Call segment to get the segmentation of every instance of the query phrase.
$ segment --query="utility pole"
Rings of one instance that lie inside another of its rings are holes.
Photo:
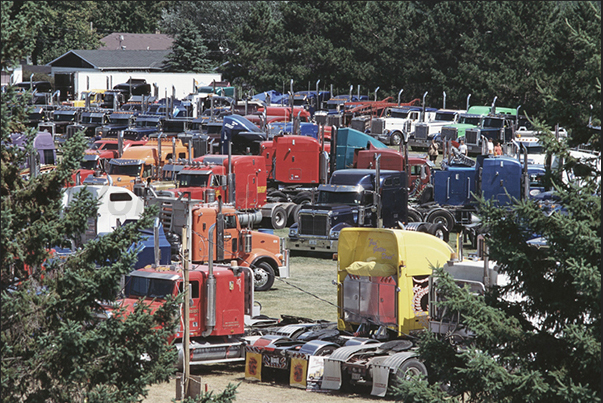
[[[189,348],[190,344],[189,313],[190,306],[189,267],[191,254],[190,249],[191,238],[190,233],[192,221],[191,216],[190,203],[187,203],[187,224],[182,230],[183,264],[183,272],[184,282],[183,286],[184,300],[184,326],[183,355],[183,368],[184,370],[182,382],[182,395],[183,399],[188,396],[190,375],[190,355]]]

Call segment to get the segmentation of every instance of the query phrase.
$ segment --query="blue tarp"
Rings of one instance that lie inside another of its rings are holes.
[[[314,123],[308,122],[300,122],[300,130],[299,135],[307,136],[312,137],[318,140],[318,125]],[[291,134],[293,133],[293,124],[290,122],[274,122],[270,124],[271,128],[271,137],[280,133],[281,132]]]
[[[266,102],[267,95],[270,95],[270,104],[287,104],[289,96],[288,94],[282,94],[274,90],[264,92],[255,95],[251,98],[254,99],[259,100],[263,102]]]

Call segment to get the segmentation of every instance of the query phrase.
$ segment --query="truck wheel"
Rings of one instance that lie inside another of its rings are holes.
[[[311,203],[312,196],[311,192],[310,192],[305,191],[300,193],[293,199],[294,203],[301,205],[302,204]]]
[[[290,213],[289,216],[289,225],[293,225],[294,223],[298,223],[298,214],[302,206],[301,204],[297,204],[292,208]]]
[[[415,358],[410,358],[405,361],[397,370],[392,381],[392,387],[399,387],[402,380],[410,380],[412,377],[423,376],[427,377],[428,373],[426,366],[422,362]]]
[[[261,262],[256,264],[253,270],[254,274],[254,291],[265,291],[269,290],[272,286],[274,282],[275,276],[274,271],[272,267],[269,263],[265,262]]]
[[[286,210],[281,206],[277,206],[272,210],[271,221],[272,227],[275,229],[282,229],[286,227],[288,216]]]
[[[409,209],[408,212],[408,222],[421,222],[422,220],[420,213],[415,210],[411,209]]]
[[[400,145],[402,136],[401,135],[399,132],[395,132],[391,135],[390,140],[390,144],[395,146]]]
[[[284,202],[288,201],[287,195],[281,191],[275,190],[273,190],[267,194],[267,197],[271,198],[273,200],[280,202]]]
[[[441,223],[445,225],[448,231],[453,231],[455,224],[455,220],[453,216],[449,211],[443,209],[439,209],[433,211],[427,216],[426,221],[434,224]]]
[[[446,244],[449,240],[449,232],[445,225],[441,223],[432,223],[429,232],[430,233],[438,238],[442,239]]]

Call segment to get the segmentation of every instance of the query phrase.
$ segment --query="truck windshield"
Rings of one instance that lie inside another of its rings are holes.
[[[55,113],[53,117],[54,121],[66,121],[70,122],[71,121],[75,121],[75,115],[73,114],[67,114]]]
[[[184,121],[168,121],[164,122],[164,132],[181,132],[185,131],[186,127],[186,122]]]
[[[472,125],[477,126],[479,123],[481,118],[480,117],[476,117],[462,116],[460,119],[459,123],[464,124]]]
[[[129,125],[129,118],[117,118],[111,117],[110,119],[110,123],[114,125],[120,125],[125,126]]]
[[[318,203],[331,204],[341,204],[356,205],[361,204],[361,193],[355,192],[334,192],[324,191],[320,190],[318,197]]]
[[[137,120],[135,125],[137,126],[135,127],[157,127],[158,123],[158,121],[144,120],[139,121]]]
[[[131,276],[126,283],[126,289],[125,291],[126,297],[133,298],[138,298],[142,297],[149,298],[154,298],[167,299],[167,296],[173,295],[175,286],[175,282],[171,280]]]
[[[408,116],[409,111],[402,112],[404,111],[391,111],[390,117],[395,118],[399,118],[404,119],[408,117]]]
[[[85,169],[94,170],[96,167],[98,161],[96,160],[83,160],[85,161],[81,161],[80,164],[81,169]]]
[[[499,128],[503,127],[503,119],[491,118],[485,118],[483,122],[483,127],[488,128]]]
[[[210,174],[197,174],[183,173],[181,172],[178,176],[179,183],[179,187],[206,187],[208,184]]]
[[[94,124],[102,124],[102,117],[84,116],[82,116],[81,121],[81,123]]]
[[[433,120],[440,121],[454,121],[454,119],[455,115],[450,113],[436,113],[435,119]]]
[[[163,169],[162,171],[162,175],[161,179],[165,181],[170,181],[175,180],[175,178],[178,172],[176,170],[168,169]]]
[[[121,165],[109,164],[108,170],[108,174],[113,175],[120,175],[131,176],[135,177],[139,176],[142,168],[142,164],[132,165]]]

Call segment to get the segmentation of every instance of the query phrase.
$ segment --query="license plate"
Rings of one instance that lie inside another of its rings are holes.
[[[309,244],[312,245],[316,245],[317,243],[317,241],[315,240],[309,240]]]
[[[352,373],[351,375],[351,379],[354,380],[360,380],[362,378],[361,375],[362,374],[356,373]]]

